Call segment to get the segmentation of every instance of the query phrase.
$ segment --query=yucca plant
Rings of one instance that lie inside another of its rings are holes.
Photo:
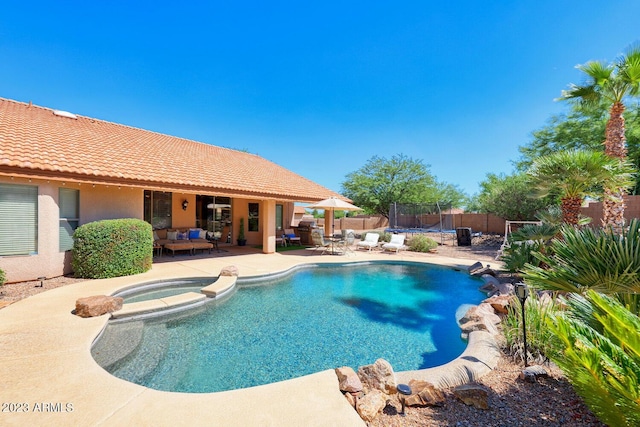
[[[600,420],[611,426],[640,426],[640,318],[628,310],[613,298],[588,290],[584,297],[574,294],[568,299],[568,311],[552,313],[547,320],[547,326],[562,344],[562,351],[550,354],[551,358],[563,371],[573,385],[576,391]]]
[[[634,218],[620,236],[611,229],[600,229],[564,227],[561,232],[562,238],[553,240],[550,247],[551,251],[549,255],[538,252],[532,253],[538,261],[546,264],[546,269],[530,263],[521,270],[525,281],[534,288],[584,294],[588,289],[614,296],[634,314],[640,314],[640,221]]]

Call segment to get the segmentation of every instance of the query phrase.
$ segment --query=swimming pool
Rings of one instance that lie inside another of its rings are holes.
[[[482,281],[449,268],[413,263],[371,263],[366,265],[324,266],[301,269],[283,278],[265,281],[260,285],[241,284],[236,293],[223,301],[211,303],[181,314],[109,325],[91,350],[94,357],[107,371],[120,378],[159,390],[199,393],[242,388],[284,380],[340,366],[358,367],[381,358],[388,360],[396,371],[419,369],[445,364],[463,352],[467,343],[461,339],[456,316],[468,304],[476,304],[485,296],[477,290]]]

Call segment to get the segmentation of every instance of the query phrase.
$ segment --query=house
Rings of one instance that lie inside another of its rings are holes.
[[[274,253],[276,230],[290,227],[294,221],[295,202],[315,202],[338,194],[257,155],[207,144],[12,100],[0,98],[0,266],[6,273],[8,282],[31,280],[38,277],[53,277],[69,273],[73,231],[80,225],[102,219],[139,218],[150,222],[154,228],[183,228],[196,227],[223,232],[223,237],[235,241],[239,219],[245,218],[245,233],[249,245],[262,245],[264,253]]]

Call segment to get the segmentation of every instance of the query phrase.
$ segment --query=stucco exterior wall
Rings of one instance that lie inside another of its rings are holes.
[[[85,185],[75,185],[74,188],[80,189],[80,225],[104,219],[137,218],[143,220],[144,198],[142,189],[125,187],[119,188],[115,186]]]
[[[9,179],[2,177],[0,182],[10,184],[33,185],[38,187],[38,230],[37,255],[0,256],[0,267],[5,271],[8,283],[30,280],[40,277],[57,277],[71,272],[71,260],[70,251],[61,252],[59,248],[59,188],[71,188],[79,190],[79,221],[80,225],[103,219],[132,218],[143,218],[144,197],[142,189],[112,186],[82,184],[57,181],[18,179]]]

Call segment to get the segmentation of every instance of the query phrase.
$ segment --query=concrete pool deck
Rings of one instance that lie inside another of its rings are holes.
[[[231,265],[237,266],[241,277],[258,276],[287,270],[301,264],[358,262],[374,260],[423,262],[465,268],[477,261],[403,252],[398,254],[358,252],[353,256],[310,255],[309,251],[295,251],[272,254],[250,253],[238,251],[238,255],[197,259],[181,257],[172,262],[156,263],[149,272],[139,275],[77,283],[50,290],[17,302],[0,311],[0,426],[42,425],[53,426],[84,425],[110,426],[137,425],[302,426],[366,426],[338,389],[338,381],[333,369],[282,382],[244,389],[213,393],[192,394],[157,391],[113,377],[95,362],[90,353],[91,345],[109,320],[109,315],[92,318],[81,318],[72,314],[77,298],[100,294],[109,295],[119,289],[139,283],[168,278],[217,275],[222,268]],[[478,360],[478,364],[490,369],[491,361]]]

